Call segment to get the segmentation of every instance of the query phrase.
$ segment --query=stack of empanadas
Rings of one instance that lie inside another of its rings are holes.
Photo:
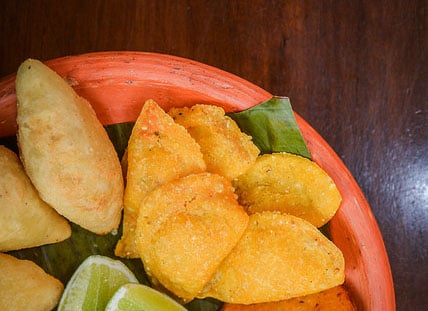
[[[263,158],[249,136],[242,133],[233,120],[226,116],[222,108],[208,105],[196,105],[190,108],[173,108],[167,114],[154,101],[149,100],[144,105],[130,137],[127,155],[127,181],[125,193],[125,215],[123,236],[116,249],[116,254],[125,257],[140,257],[148,274],[152,280],[185,301],[197,298],[213,297],[225,302],[246,304],[281,300],[318,292],[344,283],[344,261],[340,250],[313,225],[305,220],[276,209],[261,207],[253,212],[251,191],[256,192],[261,186],[275,183],[284,169],[278,172],[274,166],[291,165],[286,155],[277,155],[263,164]],[[303,187],[302,193],[309,194],[316,186],[295,184],[296,188]],[[330,218],[336,210],[340,201],[327,209]],[[274,188],[265,195],[277,198],[278,187]],[[301,183],[299,179],[290,174],[288,183]],[[256,177],[246,177],[250,171],[263,171]],[[310,176],[319,175],[318,170]],[[233,185],[239,187],[237,193]]]
[[[20,66],[16,81],[19,156],[0,145],[0,251],[9,251],[63,241],[71,235],[68,220],[97,234],[106,234],[118,228],[124,205],[123,234],[115,249],[116,256],[141,259],[149,278],[184,301],[208,297],[235,304],[249,304],[277,301],[319,292],[344,283],[344,260],[340,250],[317,229],[331,219],[339,207],[341,198],[332,180],[314,162],[289,154],[261,155],[252,141],[220,107],[204,105],[171,109],[167,114],[153,99],[145,102],[133,129],[123,162],[126,176],[125,190],[120,162],[113,146],[90,104],[82,98],[57,74],[39,61],[29,59]],[[47,310],[56,305],[63,288],[61,283],[48,275],[35,264],[0,253],[0,306],[16,308],[29,305],[35,295],[42,295],[33,310]],[[4,295],[15,297],[9,304]]]

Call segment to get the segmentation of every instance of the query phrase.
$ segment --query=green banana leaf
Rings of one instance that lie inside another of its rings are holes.
[[[70,238],[62,242],[45,246],[10,252],[15,257],[34,261],[48,273],[54,276],[66,284],[76,269],[84,259],[93,254],[100,254],[122,260],[135,274],[138,280],[143,284],[150,285],[144,270],[143,265],[139,259],[130,259],[116,258],[114,254],[114,248],[122,233],[122,226],[115,232],[102,236],[92,233],[72,223],[72,234]],[[262,153],[283,152],[289,152],[310,158],[310,154],[299,130],[288,98],[274,97],[268,101],[244,111],[227,115],[235,120],[242,130],[253,137],[254,143],[258,146]],[[106,126],[106,130],[115,147],[120,159],[124,152],[133,127],[133,123],[123,123]],[[193,311],[216,311],[221,307],[222,303],[213,299],[197,299],[185,305],[187,309]],[[17,152],[16,137],[0,138],[0,143]]]
[[[289,99],[285,97],[274,97],[269,100],[244,111],[239,112],[228,115],[237,123],[241,130],[252,137],[253,141],[258,147],[262,154],[278,152],[286,152],[296,154],[311,159],[311,156],[297,124]]]

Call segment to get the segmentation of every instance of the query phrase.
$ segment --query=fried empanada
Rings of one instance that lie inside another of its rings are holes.
[[[342,284],[344,280],[344,259],[341,251],[314,226],[301,218],[276,212],[264,212],[250,215],[249,225],[238,243],[217,269],[213,277],[198,296],[199,298],[212,297],[228,303],[245,304],[261,303],[282,300],[314,293]]]
[[[351,299],[349,294],[344,286],[337,286],[330,289],[317,293],[301,297],[298,297],[280,301],[246,305],[234,304],[224,304],[220,311],[281,311],[285,310],[300,311],[355,311],[357,310]]]
[[[41,268],[32,261],[18,259],[10,255],[0,253],[0,310],[5,311],[27,310],[38,311],[48,311],[53,309],[58,303],[63,291],[63,285],[59,280],[48,274]]]
[[[248,216],[238,204],[230,182],[225,178],[217,174],[201,173],[186,176],[164,184],[151,191],[146,197],[141,206],[137,226],[137,243],[141,258],[147,273],[155,278],[166,288],[177,296],[186,300],[192,300],[209,280],[221,262],[237,243],[245,229],[248,221]]]
[[[18,137],[21,158],[27,174],[43,200],[53,207],[58,213],[86,229],[99,234],[104,234],[116,229],[119,225],[123,203],[123,179],[119,159],[112,143],[90,104],[76,93],[58,74],[39,61],[28,59],[19,67],[16,79]]]
[[[195,105],[190,108],[186,107],[180,108],[173,108],[168,112],[174,119],[178,123],[184,126],[200,146],[209,172],[219,174],[228,178],[231,180],[244,173],[255,160],[259,153],[258,149],[251,140],[251,137],[242,132],[234,120],[225,115],[223,108],[211,105]]]
[[[135,242],[135,225],[140,205],[146,194],[157,186],[180,177],[193,173],[205,172],[206,166],[199,146],[183,127],[175,123],[171,117],[167,114],[152,100],[147,100],[144,105],[131,133],[126,154],[126,161],[127,171],[124,206],[123,234],[115,249],[115,255],[122,257],[135,258],[139,257]]]
[[[239,199],[240,204],[244,206],[249,213],[265,211],[277,211],[294,215],[310,222],[317,227],[323,226],[334,216],[341,203],[341,196],[334,182],[323,169],[314,162],[303,157],[287,153],[276,153],[259,156],[254,164],[234,182]]]
[[[40,199],[37,192],[25,172],[16,154],[12,151],[0,145],[0,251],[4,252],[59,242],[68,238],[71,234],[71,229],[69,223],[50,206]]]

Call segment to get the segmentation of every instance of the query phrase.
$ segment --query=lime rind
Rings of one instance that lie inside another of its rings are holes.
[[[170,297],[150,287],[140,284],[125,284],[117,290],[107,305],[105,311],[161,311],[165,310],[172,311],[184,311],[188,310]]]
[[[85,310],[104,310],[107,303],[119,287],[128,283],[139,283],[134,275],[125,264],[118,260],[115,260],[105,256],[98,255],[94,255],[89,257],[80,265],[71,278],[66,287],[63,294],[58,307],[58,311]]]

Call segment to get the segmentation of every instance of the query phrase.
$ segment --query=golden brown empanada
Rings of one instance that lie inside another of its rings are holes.
[[[171,117],[167,114],[152,100],[146,101],[136,122],[129,140],[127,152],[127,179],[124,200],[123,236],[116,246],[115,254],[122,257],[135,258],[139,257],[135,241],[135,226],[141,202],[152,189],[164,183],[192,173],[204,172],[206,168],[199,146],[183,127],[175,123]]]

